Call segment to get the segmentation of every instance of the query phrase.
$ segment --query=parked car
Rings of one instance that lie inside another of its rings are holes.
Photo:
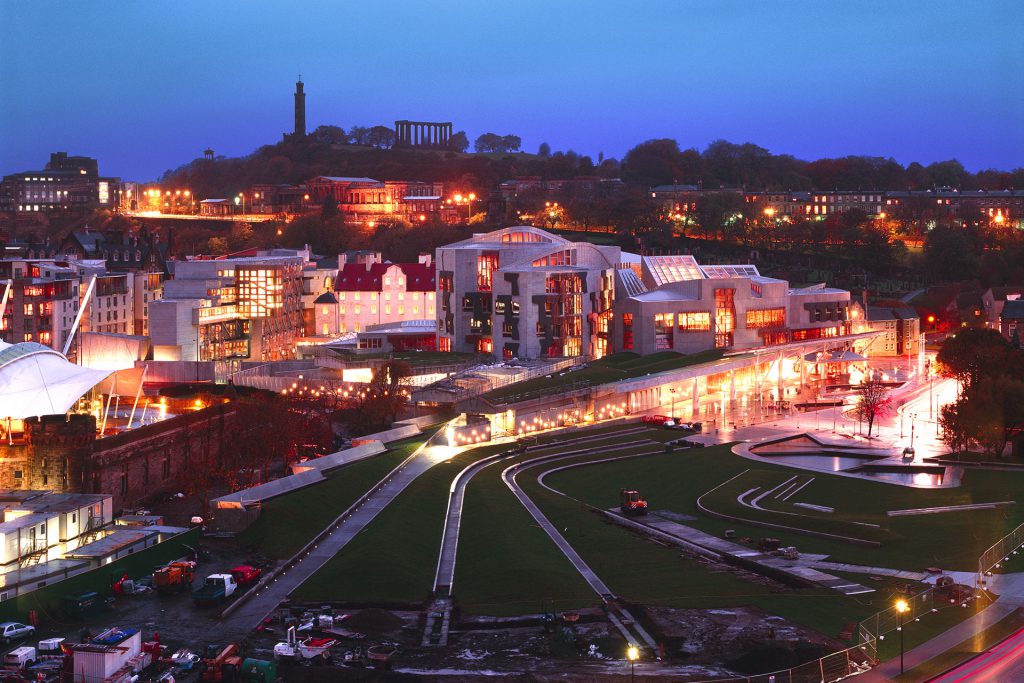
[[[663,425],[671,419],[667,416],[661,415],[648,415],[642,417],[642,422],[648,424],[652,424]]]
[[[261,569],[248,565],[240,565],[231,569],[230,573],[234,578],[236,583],[240,586],[255,583],[259,579],[262,573]]]
[[[8,644],[15,640],[31,636],[35,633],[35,627],[15,622],[5,622],[0,624],[0,638],[3,642]]]

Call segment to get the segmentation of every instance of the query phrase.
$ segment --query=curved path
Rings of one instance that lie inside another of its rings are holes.
[[[642,427],[612,433],[583,436],[531,447],[525,451],[512,450],[486,457],[466,467],[455,476],[451,485],[433,587],[434,600],[428,611],[421,645],[446,645],[452,610],[452,594],[463,508],[466,487],[477,473],[496,462],[521,456],[532,451],[546,451],[570,444],[577,445],[589,442],[598,442],[646,431],[646,427]],[[621,443],[590,450],[578,449],[562,455],[577,455],[600,452],[650,443],[646,439],[625,443]]]
[[[521,467],[517,465],[510,466],[502,472],[502,478],[505,483],[538,524],[547,534],[589,585],[607,605],[609,618],[628,642],[647,645],[656,655],[658,650],[657,645],[653,639],[625,607],[618,604],[616,597],[612,591],[584,560],[517,483],[516,478],[522,471],[535,468],[546,463],[579,456],[579,454],[558,454],[538,458]],[[648,442],[659,447],[655,451],[631,454],[625,457],[639,457],[664,453],[663,445],[656,442]]]

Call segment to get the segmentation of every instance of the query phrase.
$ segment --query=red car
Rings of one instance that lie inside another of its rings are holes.
[[[662,425],[671,419],[670,417],[662,415],[648,415],[642,417],[642,423]]]
[[[256,582],[262,574],[261,569],[247,565],[240,565],[230,569],[230,574],[234,577],[235,581],[238,585],[244,585]]]

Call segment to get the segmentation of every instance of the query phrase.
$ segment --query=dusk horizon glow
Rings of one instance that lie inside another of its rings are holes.
[[[392,125],[396,119],[450,121],[472,141],[483,132],[521,135],[524,151],[535,152],[541,143],[587,155],[620,158],[634,145],[651,138],[674,138],[681,147],[703,149],[715,139],[752,143],[803,159],[857,155],[891,157],[903,164],[957,159],[972,171],[990,168],[1009,170],[1024,165],[1024,91],[1018,79],[1024,65],[1024,44],[1008,38],[1024,31],[1024,16],[1016,3],[997,0],[965,6],[949,2],[887,4],[874,2],[765,4],[738,2],[645,3],[642,8],[616,4],[523,2],[512,5],[395,2],[383,7],[340,4],[206,3],[87,5],[5,3],[1,8],[0,86],[8,95],[0,104],[0,169],[4,174],[42,167],[52,150],[96,157],[102,174],[147,181],[202,155],[206,146],[225,156],[243,156],[291,131],[293,89],[300,72],[306,85],[308,126]]]

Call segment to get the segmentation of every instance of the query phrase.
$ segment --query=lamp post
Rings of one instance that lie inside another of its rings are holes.
[[[913,449],[914,441],[914,430],[915,426],[914,421],[916,417],[916,413],[911,413],[910,418],[911,423],[910,428],[910,448]]]
[[[673,387],[669,389],[669,391],[672,397],[671,410],[670,417],[675,420],[675,406],[676,398],[678,391],[677,387]]]
[[[898,613],[899,619],[899,625],[898,629],[900,633],[900,674],[904,674],[904,638],[903,634],[904,618],[904,614],[909,608],[908,603],[902,598],[896,601],[895,607]]]
[[[635,663],[639,657],[639,650],[637,646],[631,644],[627,649],[627,659],[629,660],[631,668],[631,683],[635,680]]]

